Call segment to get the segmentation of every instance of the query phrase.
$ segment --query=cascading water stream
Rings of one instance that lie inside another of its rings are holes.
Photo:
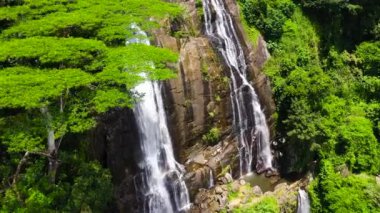
[[[139,212],[154,213],[186,212],[190,206],[188,192],[185,183],[182,179],[184,170],[183,166],[176,162],[172,148],[172,144],[167,125],[165,111],[159,83],[147,80],[137,86],[134,90],[137,93],[144,95],[140,101],[136,104],[134,110],[140,138],[140,149],[142,155],[138,165],[141,172],[135,176],[135,186],[140,203]],[[135,32],[136,38],[128,39],[127,45],[131,43],[143,43],[149,45],[150,43],[145,32],[135,25],[130,26]]]
[[[298,204],[297,213],[310,213],[310,200],[308,194],[305,190],[300,189],[299,191],[298,198]]]
[[[210,169],[209,172],[209,186],[208,187],[209,189],[214,187],[215,186],[214,181],[214,177],[212,169]]]
[[[232,104],[233,114],[233,123],[235,131],[238,133],[240,161],[240,176],[252,172],[253,168],[259,173],[273,169],[272,162],[273,157],[270,148],[270,137],[264,113],[263,113],[257,96],[253,87],[247,79],[247,66],[244,53],[235,30],[233,20],[222,0],[203,0],[206,33],[223,57],[230,72],[230,87],[231,91],[230,95]],[[256,165],[254,165],[254,157],[256,160]],[[256,157],[254,154],[256,151]]]

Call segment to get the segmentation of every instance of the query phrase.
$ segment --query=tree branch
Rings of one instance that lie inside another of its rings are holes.
[[[57,143],[56,144],[56,152],[58,152],[60,146],[64,136],[63,134],[59,139]]]
[[[27,161],[30,155],[37,155],[49,158],[53,157],[51,155],[43,152],[36,152],[26,151],[24,155],[20,161],[17,167],[15,174],[13,175],[12,182],[11,186],[17,183],[18,178],[21,172],[22,168]]]
[[[23,165],[27,162],[27,158],[28,158],[30,153],[27,151],[22,158],[19,163],[16,170],[15,174],[13,176],[13,180],[11,185],[17,184],[16,183],[18,178],[21,171]]]

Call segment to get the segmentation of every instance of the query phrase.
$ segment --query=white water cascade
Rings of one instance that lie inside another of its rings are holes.
[[[215,185],[214,181],[214,177],[212,169],[210,169],[209,172],[209,184],[208,188],[210,189],[214,187]]]
[[[244,175],[251,172],[255,168],[258,174],[269,170],[273,170],[272,161],[273,158],[270,147],[270,138],[265,116],[262,110],[257,96],[253,87],[247,78],[247,66],[244,53],[235,29],[232,18],[225,6],[223,0],[203,0],[206,33],[224,59],[225,62],[229,69],[230,85],[231,92],[230,94],[233,112],[233,121],[234,129],[237,134],[239,142],[240,166],[240,175]]]
[[[142,155],[138,166],[141,172],[135,176],[135,186],[140,203],[139,212],[150,213],[164,213],[185,212],[190,208],[190,204],[188,192],[183,177],[184,167],[175,161],[172,144],[167,125],[165,111],[159,83],[147,80],[139,85],[134,90],[135,92],[144,95],[134,108],[134,112],[139,133],[141,154]],[[136,38],[127,40],[127,45],[130,43],[144,43],[148,45],[150,43],[145,32],[140,29],[135,24],[131,28],[135,30]]]
[[[299,189],[298,200],[298,204],[297,213],[310,213],[310,200],[308,194],[305,190]]]

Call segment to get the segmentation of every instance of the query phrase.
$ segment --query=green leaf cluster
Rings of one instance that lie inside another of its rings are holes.
[[[308,167],[310,162],[315,159],[329,159],[336,165],[346,164],[353,172],[360,172],[364,171],[376,174],[380,167],[378,155],[380,151],[378,140],[378,106],[379,98],[378,87],[379,53],[378,42],[365,42],[360,44],[355,51],[350,53],[346,51],[340,52],[334,48],[330,49],[327,55],[322,55],[320,45],[322,44],[317,26],[311,22],[299,8],[295,8],[293,14],[282,26],[282,34],[275,49],[273,49],[272,58],[266,65],[264,70],[271,80],[277,107],[278,117],[277,127],[279,140],[285,141],[284,145],[280,143],[279,148],[284,154],[282,159],[284,172],[302,172]],[[272,3],[266,3],[268,8]],[[250,5],[249,0],[244,3]]]
[[[0,72],[0,108],[26,108],[26,109],[42,107],[44,104],[48,104],[48,101],[60,96],[63,91],[88,86],[95,81],[95,78],[91,75],[79,69],[64,69],[56,70],[52,69],[44,70],[35,69],[27,67],[22,67],[18,66],[2,69]]]

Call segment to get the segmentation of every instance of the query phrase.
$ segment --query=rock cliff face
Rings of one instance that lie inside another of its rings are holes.
[[[209,188],[211,181],[218,181],[219,185],[224,185],[232,181],[232,176],[237,177],[239,171],[238,142],[231,133],[232,117],[230,98],[229,84],[225,66],[207,38],[202,33],[202,21],[201,8],[197,8],[194,0],[178,0],[186,9],[186,13],[181,20],[166,21],[162,23],[163,28],[154,32],[155,42],[158,46],[168,48],[178,53],[180,59],[178,65],[173,65],[177,71],[177,78],[162,83],[166,110],[173,144],[178,161],[185,166],[187,172],[185,176],[192,202],[196,199],[203,190]],[[110,207],[110,211],[129,212],[135,212],[136,202],[133,179],[136,169],[135,155],[139,153],[133,152],[138,142],[138,136],[132,110],[127,109],[119,109],[106,114],[91,136],[93,156],[101,161],[103,165],[111,170],[115,187],[116,204]],[[251,78],[265,111],[269,126],[273,123],[271,118],[275,108],[268,79],[259,71],[269,56],[264,40],[260,38],[254,48],[248,42],[240,24],[238,11],[235,0],[227,0],[226,4],[235,18],[238,33],[247,56]],[[210,179],[210,173],[215,176]]]
[[[135,162],[135,155],[138,154],[133,151],[138,144],[139,140],[133,112],[131,109],[116,109],[108,113],[99,120],[99,124],[90,136],[90,145],[92,157],[99,160],[106,168],[110,169],[115,190],[114,194],[115,198],[115,202],[109,209],[110,212],[133,212],[136,207],[137,209],[133,178],[136,171],[137,162]]]
[[[183,20],[179,20],[173,23],[170,28],[163,28],[155,33],[156,37],[156,43],[162,47],[169,48],[179,53],[180,57],[178,68],[178,77],[165,83],[165,92],[167,111],[174,145],[181,163],[185,165],[188,172],[186,176],[191,196],[193,199],[199,188],[208,188],[210,170],[217,174],[226,169],[237,178],[239,161],[237,148],[238,144],[237,139],[233,137],[231,133],[232,117],[227,69],[213,48],[208,38],[203,35],[202,10],[193,0],[189,1],[179,1],[187,10],[186,15]],[[239,13],[236,2],[232,0],[227,0],[226,4],[235,19],[238,35],[246,53],[250,72],[250,77],[259,96],[270,127],[273,123],[272,117],[275,108],[268,79],[261,72],[261,68],[269,57],[265,42],[260,36],[255,48],[248,43],[239,19]],[[211,142],[208,138],[214,129],[220,130],[216,140]]]
[[[202,37],[194,37],[196,38],[180,39],[180,57],[178,77],[165,83],[165,95],[167,102],[168,112],[171,128],[173,140],[184,149],[193,145],[207,132],[210,127],[215,126],[225,127],[230,125],[230,117],[231,117],[228,100],[229,96],[228,85],[223,78],[222,67],[212,49],[207,39]]]
[[[187,9],[185,19],[177,22],[168,29],[162,29],[156,32],[157,44],[163,47],[171,49],[179,53],[180,59],[178,70],[178,78],[171,80],[165,84],[165,91],[170,122],[176,127],[171,128],[174,141],[179,144],[182,148],[186,148],[198,142],[202,135],[206,133],[210,126],[220,126],[228,129],[231,125],[231,109],[229,97],[229,90],[227,74],[223,63],[211,45],[208,38],[201,33],[203,29],[201,9],[196,7],[195,0],[185,1],[185,0],[180,1]],[[247,56],[251,78],[266,114],[269,124],[273,124],[272,116],[275,111],[275,106],[273,100],[269,82],[265,75],[261,72],[261,68],[269,57],[265,42],[261,36],[257,43],[256,48],[253,48],[246,38],[239,19],[239,13],[235,0],[225,1],[234,17],[236,22],[237,30]]]
[[[178,77],[165,83],[165,89],[164,91],[169,122],[169,126],[173,140],[180,162],[184,164],[187,170],[186,179],[191,198],[193,198],[199,189],[207,187],[210,173],[210,169],[217,173],[223,167],[232,163],[237,154],[237,147],[231,138],[229,142],[221,143],[215,146],[211,146],[229,136],[231,131],[231,106],[229,98],[229,89],[228,78],[225,77],[223,63],[219,59],[207,38],[200,34],[200,16],[197,15],[194,1],[190,1],[185,3],[189,16],[182,20],[182,23],[169,29],[176,29],[177,32],[164,31],[165,29],[156,32],[157,44],[163,47],[169,48],[178,52],[180,57],[180,61],[178,67]],[[215,141],[212,142],[204,138],[209,134],[212,129],[217,129],[219,133],[215,137]],[[169,35],[172,34],[180,34],[185,36],[178,38]]]

